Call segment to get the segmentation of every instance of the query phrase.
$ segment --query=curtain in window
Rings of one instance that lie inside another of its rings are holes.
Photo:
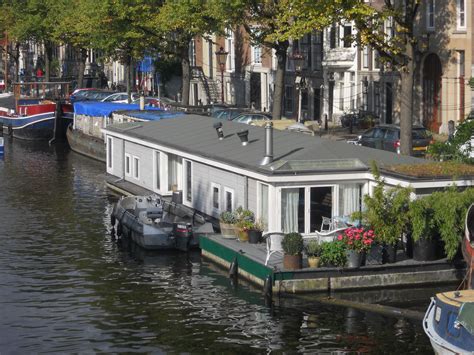
[[[269,188],[267,185],[261,184],[260,197],[260,217],[265,225],[265,228],[268,228],[268,198]]]
[[[282,199],[281,214],[282,229],[284,233],[298,232],[298,210],[299,192],[299,188],[295,188],[293,189],[282,189],[281,197]]]
[[[361,184],[347,184],[340,186],[340,194],[341,192],[340,201],[340,214],[346,216],[351,215],[352,213],[360,210],[360,194]]]
[[[168,155],[168,190],[171,191],[173,190],[173,185],[178,185],[178,157],[172,154]]]

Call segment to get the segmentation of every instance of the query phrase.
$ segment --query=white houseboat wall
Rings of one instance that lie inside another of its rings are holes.
[[[266,230],[287,232],[296,231],[309,235],[320,230],[322,217],[346,216],[363,207],[363,196],[372,193],[375,182],[369,168],[371,159],[377,161],[379,165],[412,164],[425,163],[422,159],[399,156],[392,153],[285,131],[275,131],[274,160],[262,167],[260,163],[269,150],[265,146],[265,129],[227,121],[221,127],[223,134],[221,140],[216,133],[212,118],[194,115],[189,115],[179,120],[169,120],[108,126],[104,131],[107,145],[107,174],[115,181],[122,180],[163,196],[171,196],[176,191],[182,192],[182,202],[200,212],[217,219],[221,212],[234,210],[238,205],[249,209],[266,222]],[[453,180],[425,181],[412,181],[394,176],[384,176],[388,185],[410,185],[417,189],[442,188],[452,184]],[[248,129],[248,145],[242,145],[237,133]],[[459,186],[470,185],[470,181],[455,181]]]

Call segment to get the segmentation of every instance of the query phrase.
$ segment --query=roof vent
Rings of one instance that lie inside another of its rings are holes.
[[[213,125],[213,126],[216,130],[218,135],[219,140],[223,140],[224,136],[224,135],[222,127],[222,122],[215,122]]]
[[[249,131],[247,130],[242,130],[238,132],[237,133],[241,141],[242,145],[243,146],[249,145],[248,144],[248,135]]]
[[[267,121],[265,127],[265,155],[263,159],[260,164],[261,165],[267,165],[273,162],[273,125],[271,121]]]

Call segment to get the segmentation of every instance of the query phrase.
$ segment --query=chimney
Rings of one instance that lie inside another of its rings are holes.
[[[248,135],[249,131],[247,130],[242,130],[237,133],[241,141],[242,145],[242,146],[246,146],[248,143]]]
[[[273,162],[273,125],[271,121],[267,121],[265,127],[265,155],[263,159],[260,164],[261,165],[267,165]]]
[[[223,130],[222,127],[222,122],[218,122],[220,121],[213,123],[213,127],[216,129],[218,136],[219,140],[223,140],[224,136]]]

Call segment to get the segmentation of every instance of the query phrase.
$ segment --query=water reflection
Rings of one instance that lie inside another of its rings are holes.
[[[184,253],[147,252],[125,241],[114,240],[110,235],[109,217],[112,204],[117,198],[104,185],[104,166],[69,151],[67,146],[41,144],[16,141],[6,139],[5,159],[0,162],[0,215],[2,251],[0,258],[0,353],[31,353],[44,352],[80,353],[111,352],[231,353],[306,352],[310,353],[349,352],[389,352],[394,349],[401,353],[429,351],[429,344],[422,332],[420,324],[337,307],[330,307],[298,298],[281,298],[271,307],[266,306],[260,290],[242,281],[232,286],[226,271],[202,259],[198,252]]]

